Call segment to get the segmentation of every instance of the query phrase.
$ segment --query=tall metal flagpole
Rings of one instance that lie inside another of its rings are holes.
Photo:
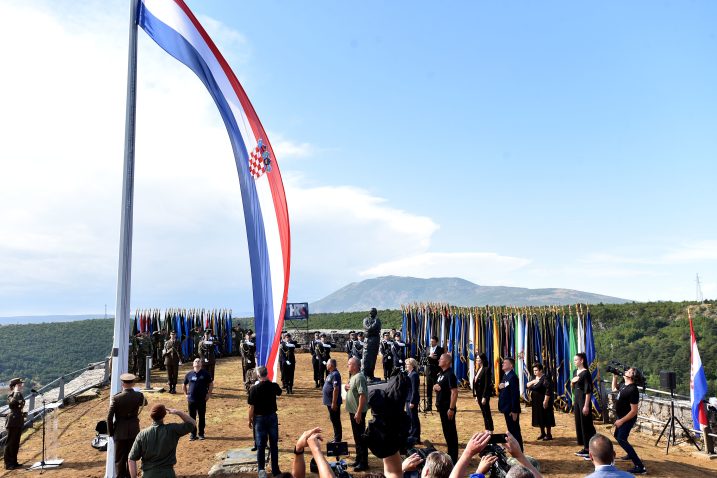
[[[137,20],[138,0],[130,0],[130,15],[128,61],[124,159],[123,172],[123,187],[121,216],[119,262],[116,305],[112,354],[111,396],[118,393],[121,387],[119,376],[127,371],[128,362],[129,334],[132,243],[135,143],[136,93],[137,73]],[[115,469],[114,462],[115,454],[114,443],[111,438],[108,443],[105,478],[115,478]]]

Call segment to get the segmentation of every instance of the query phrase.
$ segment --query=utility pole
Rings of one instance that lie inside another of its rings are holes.
[[[702,303],[704,300],[703,292],[702,292],[699,274],[696,274],[696,301],[700,303]]]

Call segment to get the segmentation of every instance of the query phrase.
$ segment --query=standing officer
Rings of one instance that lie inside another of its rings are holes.
[[[253,330],[248,330],[243,341],[240,349],[242,357],[242,363],[243,375],[245,383],[248,384],[250,380],[248,372],[256,367],[256,346],[253,337]]]
[[[393,365],[394,369],[405,370],[406,349],[406,345],[401,339],[401,335],[399,331],[394,334],[394,339],[392,345]]]
[[[4,463],[6,471],[23,467],[17,460],[17,456],[19,449],[20,439],[24,422],[24,417],[23,410],[25,403],[22,393],[23,385],[23,380],[19,378],[14,378],[9,382],[9,387],[11,391],[7,398],[10,411],[6,417],[5,425],[7,432],[7,437],[4,455]]]
[[[169,393],[176,394],[176,388],[178,376],[178,372],[180,361],[180,343],[177,339],[175,331],[171,331],[169,340],[164,343],[164,347],[162,352],[163,356],[163,361],[166,368],[168,377]]]
[[[216,360],[214,340],[211,335],[211,329],[205,329],[204,338],[199,343],[198,349],[199,353],[199,357],[201,360],[202,367],[207,369],[213,381],[214,378],[214,372]]]
[[[427,386],[431,390],[434,384],[436,383],[440,368],[438,363],[440,356],[444,353],[444,349],[438,344],[438,337],[434,335],[431,339],[427,357],[428,367],[426,376]],[[427,394],[427,411],[432,410],[432,394]]]
[[[292,340],[292,337],[290,333],[286,333],[283,342],[280,347],[283,357],[284,362],[283,365],[282,384],[288,394],[293,394],[293,385],[296,361],[295,354],[296,342]]]
[[[320,340],[316,347],[316,354],[319,360],[319,383],[322,388],[324,384],[324,377],[328,374],[327,365],[331,357],[330,356],[332,345],[326,342],[326,335],[322,333],[320,336]]]
[[[349,339],[347,340],[346,345],[347,359],[349,359],[353,356],[354,344],[354,343],[356,339],[356,334],[353,330],[349,332]]]
[[[323,383],[323,377],[320,370],[320,359],[317,353],[317,348],[320,343],[320,331],[315,331],[313,340],[311,340],[309,345],[312,358],[313,377],[315,384],[315,388],[321,388],[321,384]]]
[[[135,439],[140,430],[138,416],[143,406],[147,404],[147,400],[142,393],[134,390],[135,375],[127,373],[120,376],[122,390],[112,397],[107,418],[108,435],[113,438],[115,446],[115,473],[117,478],[129,478],[128,461],[129,453]]]
[[[382,355],[382,361],[384,377],[384,380],[388,380],[393,372],[393,364],[392,345],[392,341],[389,332],[383,332],[383,339],[380,345],[380,351]]]
[[[357,335],[357,339],[353,343],[352,356],[357,358],[360,364],[363,357],[364,341],[364,332],[359,331]]]

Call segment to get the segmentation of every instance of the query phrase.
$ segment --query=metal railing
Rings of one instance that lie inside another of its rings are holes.
[[[110,376],[110,358],[106,358],[105,360],[88,364],[87,366],[62,375],[30,394],[27,398],[28,407],[27,416],[23,428],[29,426],[37,419],[42,417],[43,411],[47,409],[42,405],[36,408],[36,397],[40,396],[57,389],[57,396],[50,400],[49,403],[64,402],[68,399],[83,393],[89,389],[108,383]],[[80,387],[75,388],[67,392],[66,385],[86,372],[100,369],[104,370],[101,380],[92,382]],[[0,416],[4,416],[9,409],[9,405],[5,405],[0,408]],[[6,440],[6,430],[0,431],[0,445]]]

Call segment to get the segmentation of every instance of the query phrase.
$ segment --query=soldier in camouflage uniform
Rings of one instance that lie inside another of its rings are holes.
[[[160,371],[164,371],[166,369],[162,355],[164,344],[166,340],[166,331],[162,330],[154,331],[152,335],[153,352],[153,366],[157,366]]]
[[[137,375],[137,361],[136,352],[137,348],[135,343],[137,339],[136,339],[134,335],[130,332],[129,336],[129,340],[127,342],[127,372],[132,374]]]
[[[176,332],[171,330],[169,339],[165,343],[162,351],[163,361],[167,371],[168,379],[169,393],[174,394],[176,393],[176,388],[181,354],[180,353],[180,343],[176,336]]]
[[[146,362],[146,356],[152,356],[153,349],[151,340],[147,333],[139,333],[137,340],[137,374],[140,380],[145,380]]]

